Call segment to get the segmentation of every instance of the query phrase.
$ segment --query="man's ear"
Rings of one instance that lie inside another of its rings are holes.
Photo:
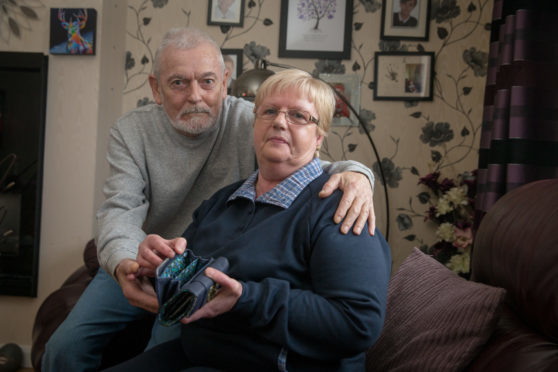
[[[149,83],[152,90],[153,97],[155,102],[159,105],[161,105],[162,101],[159,83],[157,79],[156,79],[154,75],[150,74],[149,77]]]
[[[222,81],[223,87],[223,99],[226,98],[227,94],[227,83],[230,75],[228,70],[226,69],[225,68],[223,79],[223,83]]]

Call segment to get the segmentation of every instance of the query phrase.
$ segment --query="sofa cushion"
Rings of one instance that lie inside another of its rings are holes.
[[[491,335],[498,320],[505,293],[503,289],[465,280],[454,273],[433,258],[414,248],[410,256],[406,258],[392,278],[389,285],[386,317],[383,330],[375,345],[367,352],[367,371],[454,371],[464,369],[472,360]]]

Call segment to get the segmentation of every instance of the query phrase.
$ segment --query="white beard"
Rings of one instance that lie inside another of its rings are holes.
[[[218,117],[213,115],[207,107],[195,107],[183,109],[174,119],[167,115],[172,125],[176,130],[185,135],[194,137],[211,130],[216,126]],[[187,119],[181,119],[186,114],[195,112],[204,113],[207,115],[198,116]]]
[[[198,117],[185,120],[178,118],[173,119],[169,118],[172,125],[176,130],[189,136],[196,136],[201,134],[211,129],[215,126],[216,122],[216,118],[210,116],[205,117]]]

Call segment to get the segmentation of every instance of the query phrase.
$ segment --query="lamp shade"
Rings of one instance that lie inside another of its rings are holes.
[[[274,72],[266,68],[266,64],[262,59],[255,62],[255,68],[242,73],[232,84],[231,89],[231,95],[249,100],[250,101],[254,101],[259,86],[270,76],[274,74]]]

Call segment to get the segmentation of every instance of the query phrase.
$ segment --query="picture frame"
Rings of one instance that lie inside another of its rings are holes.
[[[49,53],[55,55],[95,55],[96,43],[97,13],[96,9],[92,8],[50,8],[50,44]]]
[[[330,84],[335,89],[342,94],[356,111],[359,112],[360,108],[360,77],[356,74],[319,74],[319,78]],[[335,95],[336,101],[336,106],[332,123],[333,126],[359,126],[358,119],[342,99]]]
[[[434,52],[375,52],[374,77],[375,85],[373,100],[394,100],[413,101],[417,100],[430,101],[433,99]]]
[[[430,13],[431,6],[429,0],[384,0],[384,5],[382,9],[380,38],[386,40],[421,40],[425,41],[429,39]],[[401,21],[400,11],[404,14],[410,14],[405,23]],[[415,6],[412,7],[413,2],[415,2]]]
[[[292,58],[313,58],[338,60],[343,59],[350,59],[351,51],[353,8],[353,0],[342,0],[330,1],[329,5],[319,14],[309,9],[312,2],[308,0],[301,2],[294,0],[281,0],[280,23],[280,34],[278,56]],[[302,3],[306,7],[301,7]]]
[[[226,70],[229,66],[229,63],[232,62],[232,72],[227,83],[227,89],[230,94],[231,84],[237,79],[237,77],[241,75],[243,71],[243,49],[230,49],[222,48],[221,50],[225,64]]]
[[[243,27],[244,19],[245,0],[209,0],[208,2],[207,25],[217,25],[219,26],[224,25],[236,27]]]

